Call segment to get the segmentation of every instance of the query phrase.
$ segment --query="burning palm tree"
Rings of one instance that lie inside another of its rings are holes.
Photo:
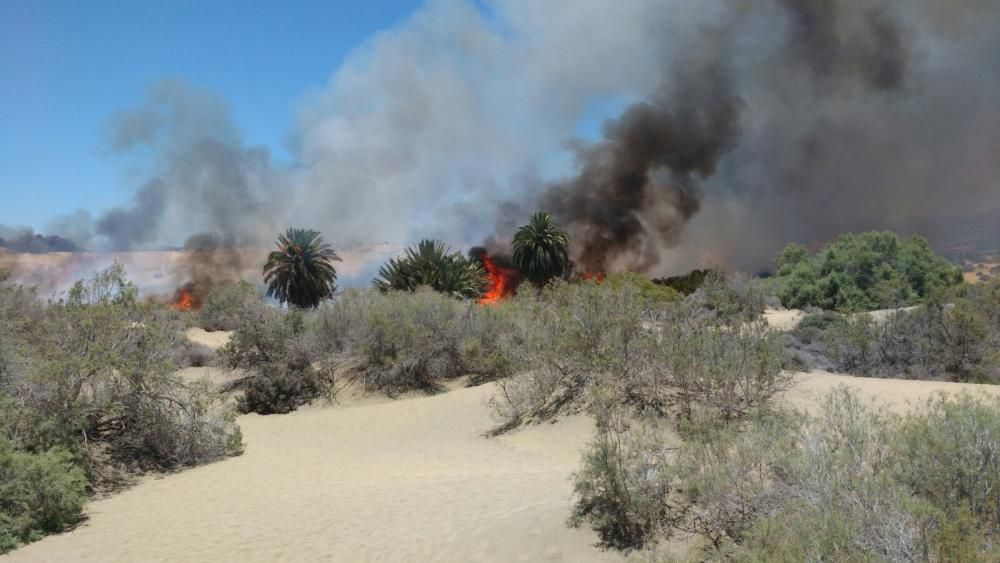
[[[551,215],[542,211],[532,216],[527,224],[518,229],[513,242],[513,261],[518,270],[535,285],[540,287],[557,277],[564,275],[569,266],[568,250],[568,235],[555,224]]]
[[[276,243],[277,249],[269,254],[263,270],[268,296],[300,308],[314,308],[323,300],[333,296],[337,274],[332,262],[341,260],[336,253],[323,239],[319,232],[314,230],[289,228],[284,234],[278,236]]]

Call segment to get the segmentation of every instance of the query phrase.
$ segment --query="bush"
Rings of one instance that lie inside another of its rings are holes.
[[[755,283],[728,284],[716,276],[688,298],[670,301],[650,300],[642,282],[623,275],[611,283],[554,283],[539,294],[520,295],[502,305],[510,337],[504,341],[508,357],[516,359],[511,372],[518,375],[498,380],[500,391],[490,402],[503,430],[524,422],[546,419],[585,406],[589,389],[596,385],[637,410],[662,414],[679,404],[681,417],[690,419],[696,409],[727,422],[741,418],[751,409],[772,399],[791,379],[782,373],[783,351],[778,335],[760,321],[761,302],[759,288]]]
[[[236,283],[219,285],[213,288],[205,298],[198,313],[198,324],[207,331],[233,331],[240,325],[240,320],[248,310],[263,304],[263,298],[252,285],[244,281]]]
[[[660,280],[652,280],[644,275],[633,272],[619,272],[607,276],[602,283],[616,290],[628,285],[635,287],[638,291],[640,299],[644,301],[648,307],[656,307],[673,302],[681,297],[681,292],[670,285],[665,283],[660,283]]]
[[[976,400],[966,394],[956,399],[940,396],[930,399],[921,414],[908,416],[901,425],[897,446],[901,455],[907,462],[899,467],[901,481],[919,496],[927,499],[953,516],[962,507],[966,507],[992,535],[1000,531],[1000,430],[1000,399]]]
[[[619,406],[605,398],[596,400],[595,411],[597,423],[596,437],[588,446],[583,456],[582,467],[573,477],[576,500],[570,522],[571,526],[578,527],[586,522],[598,533],[603,547],[627,551],[643,547],[659,535],[669,533],[676,517],[669,503],[669,498],[675,486],[668,455],[670,449],[664,443],[662,434],[654,428],[641,424],[633,426]]]
[[[772,464],[786,456],[794,447],[795,432],[803,423],[802,417],[792,412],[772,411],[752,413],[749,425],[743,428],[735,426],[717,427],[710,433],[688,434],[691,439],[682,446],[672,464],[672,470],[684,495],[675,501],[683,518],[677,518],[673,524],[675,529],[707,539],[713,549],[719,549],[738,541],[751,529],[758,517],[772,513],[783,499],[773,485]]]
[[[648,372],[654,361],[655,341],[654,332],[643,327],[644,320],[651,320],[646,300],[641,297],[641,290],[633,284],[602,284],[593,282],[571,283],[556,280],[539,294],[525,294],[501,304],[511,321],[510,356],[517,361],[516,376],[498,381],[500,392],[490,403],[502,424],[501,429],[511,427],[525,421],[546,419],[582,407],[590,387],[598,383],[621,398],[630,393],[628,389]]]
[[[695,416],[705,416],[726,423],[742,418],[755,408],[763,407],[791,384],[791,376],[781,370],[785,357],[779,334],[760,321],[723,327],[706,321],[671,324],[663,328],[662,343],[667,385],[680,409],[681,418],[690,422]]]
[[[964,381],[989,382],[1000,381],[1000,320],[1000,284],[984,286],[966,286],[952,296],[951,303],[945,304],[935,301],[913,309],[892,312],[879,322],[864,314],[847,317],[828,312],[806,316],[792,334],[790,345],[803,357],[807,358],[809,366],[867,376],[906,377],[920,379],[948,379]]]
[[[351,361],[367,389],[395,395],[412,390],[434,391],[443,380],[469,374],[480,381],[508,375],[514,369],[504,343],[510,336],[503,307],[481,307],[471,301],[454,299],[426,288],[411,292],[381,292],[370,290],[348,290],[335,302],[320,310],[315,325],[319,339]]]
[[[11,397],[19,403],[18,416],[5,419],[3,429],[19,449],[44,452],[58,445],[84,462],[92,483],[100,482],[110,464],[168,468],[199,463],[237,452],[240,434],[233,420],[231,406],[221,397],[198,385],[187,385],[175,376],[177,351],[183,347],[182,324],[171,311],[149,302],[138,302],[134,285],[126,280],[120,264],[75,285],[65,299],[37,309],[24,309],[19,288],[0,287],[1,303],[14,306],[0,315],[15,322],[6,324],[7,335],[14,343],[18,358],[9,364],[0,385],[0,393]],[[17,321],[23,310],[34,316],[30,324]]]
[[[315,399],[332,396],[334,387],[333,358],[327,344],[322,342],[318,331],[307,326],[307,313],[297,309],[286,311],[259,303],[246,309],[228,342],[221,352],[229,368],[243,370],[246,375],[241,382],[243,393],[239,401],[239,409],[243,412],[255,412],[261,414],[284,414]]]
[[[661,278],[653,280],[655,284],[670,288],[684,295],[690,295],[700,288],[712,272],[712,270],[704,269],[695,269],[688,273],[683,275]]]
[[[205,345],[186,340],[182,342],[178,362],[178,366],[191,367],[205,367],[215,365],[218,359],[218,355],[215,350]]]
[[[672,452],[664,449],[662,431],[636,441],[620,426],[599,425],[598,438],[585,455],[583,468],[577,476],[575,517],[594,526],[603,537],[640,539],[607,543],[626,550],[680,531],[706,539],[698,560],[779,561],[997,561],[998,505],[997,481],[1000,475],[1000,398],[982,402],[968,397],[931,399],[926,408],[901,418],[881,413],[843,386],[826,397],[817,418],[777,411],[752,415],[745,424],[733,425],[688,442]],[[642,487],[643,475],[665,479],[658,487]]]
[[[846,234],[835,239],[816,255],[810,255],[804,246],[791,244],[777,256],[778,275],[784,284],[780,292],[781,303],[788,308],[817,307],[845,312],[853,312],[912,305],[923,302],[936,292],[959,285],[963,280],[961,270],[934,254],[926,240],[919,237],[903,239],[891,232],[871,232],[860,234]]]
[[[12,550],[20,544],[36,540],[46,533],[59,532],[79,519],[86,497],[85,492],[86,480],[84,471],[68,451],[57,446],[42,453],[30,453],[15,449],[4,436],[0,436],[0,554]]]
[[[311,366],[299,370],[286,366],[267,365],[249,379],[243,388],[244,393],[239,399],[239,409],[245,413],[252,412],[265,415],[270,414],[284,414],[292,411],[314,399],[324,396],[330,390],[330,384]]]

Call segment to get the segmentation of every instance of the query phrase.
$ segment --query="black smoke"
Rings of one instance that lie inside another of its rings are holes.
[[[658,264],[660,245],[676,243],[683,226],[700,208],[699,180],[714,174],[719,159],[738,137],[742,102],[732,91],[726,75],[718,64],[695,72],[685,69],[685,77],[676,93],[660,92],[650,100],[630,106],[621,117],[605,124],[603,142],[579,148],[577,153],[580,173],[572,179],[552,185],[540,200],[541,207],[552,212],[570,228],[577,264],[586,271],[607,272],[613,260],[618,267],[644,271]]]
[[[986,47],[1000,45],[973,16],[1000,16],[1000,10],[964,3],[948,10],[932,2],[903,4],[879,0],[762,0],[725,4],[720,17],[694,36],[670,45],[669,63],[649,69],[659,73],[660,88],[605,124],[601,141],[575,141],[576,175],[547,185],[532,206],[554,213],[571,234],[573,259],[589,272],[623,269],[663,273],[713,264],[766,269],[771,256],[787,241],[819,243],[843,231],[889,227],[910,233],[937,211],[971,212],[979,205],[1000,205],[996,181],[983,176],[983,169],[998,171],[997,165],[980,160],[978,141],[1000,133],[1000,113],[985,102],[998,88],[997,66],[987,69]],[[940,12],[948,11],[950,27],[964,20],[969,36],[939,35]],[[497,231],[507,234],[513,213],[523,216],[532,205],[509,205]],[[661,17],[675,16],[665,7]]]

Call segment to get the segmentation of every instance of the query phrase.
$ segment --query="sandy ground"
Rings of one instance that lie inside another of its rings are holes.
[[[922,381],[857,377],[829,373],[821,371],[795,374],[795,384],[786,392],[785,399],[791,404],[810,412],[816,412],[824,395],[842,385],[855,389],[863,399],[871,401],[878,407],[899,413],[905,413],[915,407],[919,408],[928,399],[940,393],[958,394],[966,392],[975,397],[1000,396],[1000,386],[929,381]]]
[[[489,440],[481,434],[493,425],[484,402],[495,389],[492,385],[469,388],[456,385],[450,391],[435,396],[396,400],[355,400],[349,392],[341,405],[310,407],[288,415],[264,417],[252,414],[240,418],[247,449],[243,456],[147,481],[119,494],[88,504],[86,521],[72,532],[50,537],[10,553],[0,561],[612,561],[622,558],[592,547],[597,538],[588,530],[573,530],[564,525],[571,508],[571,475],[578,467],[580,452],[593,433],[592,421],[580,415]],[[815,372],[798,375],[784,400],[814,412],[822,395],[840,385],[849,385],[876,403],[901,413],[937,392],[1000,393],[1000,387],[862,378]],[[209,345],[222,343],[224,333],[190,333],[193,338]]]
[[[996,257],[990,257],[986,260],[981,262],[969,262],[973,270],[963,272],[963,276],[966,282],[972,284],[980,283],[991,280],[998,275],[996,270],[1000,269],[1000,258]]]
[[[15,551],[2,559],[8,561],[601,561],[620,559],[591,547],[596,540],[592,532],[566,528],[571,489],[570,474],[576,469],[581,449],[592,433],[592,423],[582,416],[530,429],[495,440],[480,437],[492,424],[484,404],[493,386],[457,389],[437,396],[358,406],[313,408],[282,416],[245,416],[240,419],[247,447],[245,455],[145,482],[117,495],[87,505],[88,520],[72,532],[53,536]]]
[[[771,327],[781,331],[790,331],[796,328],[798,324],[806,314],[804,311],[797,309],[775,309],[767,308],[763,316]],[[877,322],[883,322],[893,313],[900,311],[906,311],[916,309],[915,305],[910,307],[885,309],[853,314],[854,316],[861,315],[867,315]]]
[[[188,329],[185,333],[186,337],[193,342],[206,346],[216,351],[228,342],[232,333],[227,331],[216,331],[210,332],[198,327]]]
[[[803,311],[796,309],[766,309],[764,313],[764,317],[767,321],[769,325],[777,330],[786,331],[791,331],[796,327],[804,315]]]

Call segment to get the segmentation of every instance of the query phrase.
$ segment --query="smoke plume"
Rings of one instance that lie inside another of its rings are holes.
[[[316,227],[331,241],[409,242],[432,235],[454,244],[505,238],[536,209],[551,211],[572,236],[572,258],[588,270],[632,269],[666,275],[710,263],[753,269],[766,268],[775,251],[788,241],[816,243],[844,231],[878,228],[914,231],[931,216],[955,216],[1000,206],[1000,109],[1000,68],[994,60],[1000,49],[1000,4],[990,0],[748,0],[492,0],[432,0],[401,25],[374,36],[347,58],[325,87],[311,93],[300,106],[290,138],[290,161],[274,162],[266,149],[246,145],[223,100],[173,80],[153,87],[145,103],[112,118],[110,146],[144,172],[131,201],[93,221],[94,244],[123,249],[178,243],[197,233],[210,233],[219,244],[242,245],[266,242],[287,225]],[[601,139],[574,138],[577,127],[610,101],[625,109],[605,123]]]

